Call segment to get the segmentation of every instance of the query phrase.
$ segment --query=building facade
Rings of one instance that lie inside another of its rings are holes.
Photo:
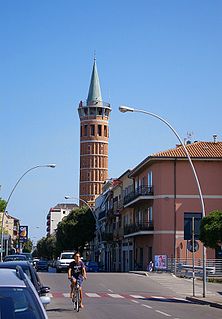
[[[47,236],[52,235],[56,231],[58,223],[65,217],[68,216],[71,211],[78,208],[78,205],[74,204],[66,203],[60,203],[62,204],[57,204],[55,207],[51,208],[50,209],[47,215]]]
[[[190,240],[184,240],[184,227],[186,214],[190,214],[196,218],[202,213],[201,202],[196,182],[190,165],[182,146],[177,146],[176,148],[151,155],[146,158],[133,169],[119,178],[123,183],[117,185],[110,190],[112,192],[111,201],[107,207],[110,207],[103,214],[103,222],[106,226],[108,234],[113,234],[111,239],[103,241],[104,251],[104,260],[106,270],[121,271],[128,271],[134,269],[147,269],[147,264],[152,260],[161,257],[161,263],[163,256],[167,260],[174,260],[178,261],[192,259],[192,253],[189,249]],[[200,182],[205,206],[205,215],[215,210],[222,210],[222,142],[197,142],[185,145],[192,160]],[[202,261],[202,243],[197,239],[198,248],[195,254],[195,260]],[[217,250],[207,249],[207,259],[218,258]]]
[[[94,62],[88,95],[86,102],[80,101],[78,110],[80,121],[80,175],[79,196],[82,200],[87,202],[90,206],[94,206],[96,197],[101,193],[103,184],[108,178],[108,151],[109,129],[108,123],[111,110],[109,103],[103,102],[101,94],[99,78],[97,70],[96,59]],[[83,203],[80,201],[79,205],[82,206]]]

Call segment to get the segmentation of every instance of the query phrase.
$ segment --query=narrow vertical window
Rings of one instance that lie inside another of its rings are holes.
[[[94,125],[90,125],[90,135],[93,136],[95,135],[95,125],[93,124]]]
[[[98,135],[101,136],[102,136],[102,125],[98,125]]]
[[[108,136],[107,131],[108,133],[107,128],[107,127],[108,126],[104,125],[104,136],[107,137]]]
[[[87,136],[88,131],[87,133],[88,129],[88,126],[86,125],[84,125],[84,136]]]

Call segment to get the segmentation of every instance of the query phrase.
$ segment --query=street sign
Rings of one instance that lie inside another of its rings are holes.
[[[0,248],[0,253],[5,252],[5,249]]]
[[[191,252],[193,252],[193,241],[191,240],[189,241],[187,241],[187,249]],[[194,242],[194,252],[198,251],[199,247],[199,245],[197,241],[195,239]]]

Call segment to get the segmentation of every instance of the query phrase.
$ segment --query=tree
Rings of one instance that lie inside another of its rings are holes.
[[[220,245],[222,244],[222,211],[217,211],[210,212],[208,216],[207,216],[202,219],[200,227],[200,235],[199,239],[203,242],[204,246],[216,249]]]
[[[25,252],[30,252],[31,254],[32,248],[32,240],[31,242],[30,238],[23,244],[23,248],[22,251]]]
[[[44,237],[38,241],[37,246],[37,251],[35,251],[35,256],[41,257],[49,259],[54,259],[56,255],[56,239],[54,235],[50,235],[52,236]]]
[[[4,199],[0,198],[0,212],[4,212],[6,207],[7,203]]]
[[[86,207],[81,207],[83,208],[73,210],[70,214],[59,223],[57,228],[56,235],[56,245],[59,252],[66,250],[72,250],[70,251],[79,250],[82,252],[85,245],[94,238],[95,234],[95,221],[93,216],[91,210]]]

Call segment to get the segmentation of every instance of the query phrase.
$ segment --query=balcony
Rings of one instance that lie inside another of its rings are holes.
[[[123,204],[126,205],[133,201],[137,199],[139,200],[139,197],[143,197],[144,200],[144,197],[148,197],[153,196],[153,187],[151,186],[140,186],[137,188],[132,192],[125,196],[123,200]]]
[[[154,227],[152,222],[139,222],[141,223],[136,223],[128,225],[127,224],[124,228],[124,235],[126,235],[134,233],[138,233],[146,231],[151,231],[155,228]]]
[[[120,228],[114,230],[113,235],[113,239],[117,241],[117,240],[121,240],[123,238],[124,232],[123,228],[120,227]]]
[[[106,242],[112,242],[113,240],[113,233],[109,232],[103,232],[102,235],[102,240]]]

